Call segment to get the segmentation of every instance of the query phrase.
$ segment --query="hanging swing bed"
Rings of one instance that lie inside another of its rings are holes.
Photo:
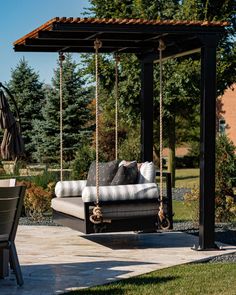
[[[99,54],[99,50],[102,46],[102,42],[98,38],[94,42],[95,56],[96,90],[95,94],[96,108],[96,161],[90,165],[88,180],[67,181],[63,181],[63,94],[62,90],[63,78],[63,64],[64,56],[62,52],[59,53],[60,75],[60,161],[61,167],[60,172],[61,180],[56,184],[55,191],[56,197],[52,201],[53,215],[55,222],[68,226],[85,233],[112,232],[116,231],[135,230],[155,231],[157,229],[169,229],[173,226],[167,216],[166,205],[164,211],[163,183],[162,179],[163,173],[161,163],[160,170],[160,188],[159,192],[156,182],[156,171],[153,162],[138,163],[135,161],[130,162],[124,161],[118,161],[118,66],[120,58],[118,54],[115,54],[115,160],[107,163],[99,163]],[[162,93],[160,96],[160,157],[162,164]],[[160,60],[162,60],[162,50],[164,50],[164,43],[160,40],[159,51],[160,49]],[[160,75],[162,78],[162,70],[160,70]]]
[[[116,53],[120,54],[135,53],[140,60],[141,70],[141,158],[143,163],[147,162],[151,165],[153,158],[153,62],[159,60],[160,64],[160,71],[162,71],[161,63],[165,59],[187,55],[201,52],[201,138],[200,193],[200,232],[199,241],[201,249],[214,248],[214,187],[215,169],[213,164],[215,155],[215,93],[216,79],[215,60],[217,43],[221,35],[226,33],[225,26],[230,25],[226,22],[190,21],[173,21],[133,19],[108,19],[54,18],[15,42],[14,47],[15,51],[42,52],[85,52],[95,53],[98,72],[98,53]],[[71,200],[71,214],[65,214],[54,207],[54,213],[58,214],[56,219],[69,226],[86,233],[94,232],[94,225],[100,224],[100,230],[109,231],[138,230],[156,228],[157,220],[164,218],[163,213],[162,186],[158,189],[153,179],[149,179],[146,183],[134,184],[143,186],[142,192],[128,189],[129,185],[116,185],[114,191],[109,191],[110,186],[101,186],[99,175],[98,154],[95,167],[96,182],[94,186],[86,186],[85,181],[80,183],[82,198],[76,198],[84,203],[80,208],[82,221],[75,217],[79,210],[73,204],[74,186],[70,183],[67,189],[67,197],[62,193],[66,186],[62,187],[56,200]],[[146,216],[143,212],[144,206],[152,206],[155,202],[155,214]],[[128,208],[140,208],[139,213],[135,216],[124,210],[124,206]],[[105,214],[113,207],[113,215]],[[160,166],[160,177],[162,182],[162,170]],[[96,94],[98,104],[98,82]],[[162,103],[162,89],[160,95],[160,103]],[[155,191],[155,197],[148,195]],[[146,170],[153,171],[149,165]],[[101,47],[97,41],[103,42]],[[91,205],[95,208],[90,212]],[[77,185],[77,197],[79,188]],[[74,221],[78,222],[76,227]],[[157,207],[157,198],[159,202]]]

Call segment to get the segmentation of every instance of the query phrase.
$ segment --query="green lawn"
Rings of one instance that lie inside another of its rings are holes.
[[[199,186],[199,169],[197,168],[190,168],[188,169],[176,169],[176,180],[175,184],[177,188],[178,187],[192,188],[196,186]],[[159,177],[157,177],[157,181],[159,184]],[[165,177],[164,176],[163,181],[165,181]]]
[[[227,263],[223,264],[217,263],[219,264],[191,264],[178,266],[157,271],[151,273],[110,284],[72,292],[66,294],[75,295],[129,295],[174,295],[196,295],[201,294],[230,295],[236,294],[236,268],[234,263]]]
[[[173,200],[173,206],[174,218],[173,216],[174,222],[181,221],[187,221],[191,220],[192,222],[192,211],[188,209],[190,208],[184,203],[185,202]]]
[[[176,172],[176,188],[193,188],[199,185],[199,169],[195,168],[197,169],[177,169]],[[173,211],[175,215],[174,216],[174,221],[186,221],[193,220],[193,210],[186,205],[183,201],[179,201],[173,200]],[[159,179],[156,180],[159,181]]]
[[[199,169],[197,168],[193,168],[195,169],[177,169],[176,172],[176,187],[182,187],[191,188],[195,186],[199,186]]]

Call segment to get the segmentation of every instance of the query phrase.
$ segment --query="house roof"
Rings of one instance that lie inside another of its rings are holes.
[[[94,42],[97,37],[102,41],[102,47],[99,52],[110,53],[114,52],[146,54],[157,51],[158,41],[161,37],[165,43],[166,47],[164,57],[198,50],[202,45],[199,36],[205,34],[221,34],[225,32],[225,26],[230,24],[227,22],[210,21],[158,20],[130,19],[108,19],[86,18],[77,18],[55,17],[21,38],[14,42],[14,51],[20,51],[43,52],[94,52]]]

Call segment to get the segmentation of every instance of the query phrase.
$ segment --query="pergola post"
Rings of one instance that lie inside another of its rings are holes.
[[[200,125],[201,129],[200,140],[200,207],[199,212],[200,216],[199,223],[199,243],[198,250],[210,250],[218,248],[215,243],[215,233],[214,235],[215,227],[215,152],[216,130],[216,49],[218,37],[217,35],[210,35],[208,36],[201,37],[201,41],[203,42],[203,46],[201,50],[201,121]]]
[[[153,61],[145,62],[141,59],[141,158],[142,162],[149,161],[153,161]]]

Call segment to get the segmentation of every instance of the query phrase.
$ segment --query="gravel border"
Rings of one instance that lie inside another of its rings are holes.
[[[61,226],[57,224],[53,221],[51,216],[47,216],[49,217],[45,217],[42,219],[38,220],[34,220],[30,218],[26,217],[21,217],[19,220],[19,225],[29,225],[46,226]]]
[[[236,263],[236,252],[231,254],[226,254],[218,256],[215,257],[207,261],[209,263]]]
[[[191,188],[184,188],[178,187],[180,188],[172,188],[172,199],[178,201],[183,201],[184,199],[184,195],[189,192],[191,192]]]

